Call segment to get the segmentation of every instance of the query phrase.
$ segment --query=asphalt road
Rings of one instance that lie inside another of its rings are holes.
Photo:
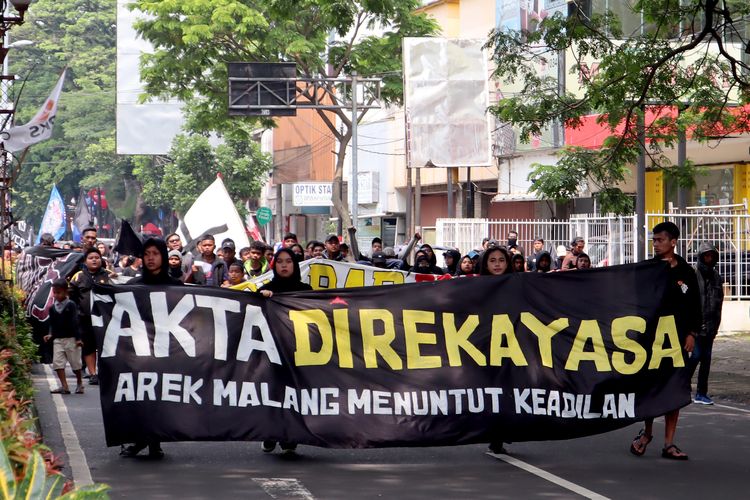
[[[657,421],[654,440],[644,457],[635,457],[628,452],[630,441],[638,431],[639,425],[602,435],[568,441],[520,443],[509,445],[510,456],[489,456],[484,445],[448,447],[359,450],[333,450],[301,446],[295,458],[263,453],[256,442],[205,443],[164,443],[165,458],[161,461],[119,457],[119,448],[105,448],[98,389],[87,385],[85,395],[50,396],[51,372],[36,364],[33,377],[38,390],[36,402],[45,443],[66,461],[65,475],[80,484],[90,480],[111,485],[111,498],[250,499],[279,499],[472,498],[641,498],[747,498],[750,472],[750,405],[719,399],[714,407],[691,405],[682,411],[676,443],[691,456],[687,463],[660,458],[662,423]]]

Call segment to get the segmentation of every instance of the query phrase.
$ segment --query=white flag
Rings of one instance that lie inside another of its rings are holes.
[[[2,132],[1,136],[5,149],[14,152],[22,150],[31,145],[49,139],[52,135],[53,127],[57,111],[58,103],[65,77],[66,71],[64,69],[59,79],[52,92],[35,116],[25,125],[11,127],[10,129]]]
[[[181,236],[182,240],[188,243],[206,233],[212,234],[216,241],[217,249],[224,238],[230,238],[235,242],[237,255],[241,248],[248,246],[249,242],[244,225],[220,177],[217,176],[216,180],[199,196],[191,207],[186,213],[176,232]]]

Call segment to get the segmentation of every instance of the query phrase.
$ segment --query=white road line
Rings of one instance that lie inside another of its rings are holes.
[[[714,406],[733,410],[746,413],[750,413],[750,410],[735,407],[721,404],[714,404]]]
[[[487,451],[487,455],[506,462],[507,463],[571,491],[586,498],[598,500],[608,500],[608,498],[562,478],[525,462],[504,454],[494,454]]]
[[[270,497],[275,499],[282,498],[296,498],[308,500],[314,500],[314,497],[310,491],[305,488],[299,480],[292,478],[252,478]]]
[[[93,482],[85,455],[82,449],[62,395],[54,394],[52,396],[56,409],[65,448],[75,485],[77,487],[94,484]],[[47,376],[46,379],[51,390],[56,389],[59,384],[57,377],[52,371],[49,365],[45,364],[44,369]]]

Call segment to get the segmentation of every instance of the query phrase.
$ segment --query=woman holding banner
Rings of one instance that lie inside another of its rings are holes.
[[[271,281],[259,288],[258,293],[267,298],[271,298],[276,293],[307,291],[312,291],[312,287],[308,284],[301,281],[301,274],[298,259],[292,250],[288,248],[281,248],[276,253],[273,259],[273,277]],[[280,445],[283,454],[293,454],[298,444],[282,442]],[[261,447],[264,452],[269,453],[273,451],[276,447],[277,442],[273,440],[264,440]]]
[[[480,275],[498,275],[507,274],[512,272],[510,255],[506,249],[501,247],[494,247],[485,251],[482,257],[480,269]]]

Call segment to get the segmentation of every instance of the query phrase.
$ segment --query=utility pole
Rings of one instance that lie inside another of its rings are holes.
[[[467,186],[466,203],[466,211],[465,209],[466,218],[474,218],[474,189],[473,184],[471,180],[471,167],[467,167],[467,177],[466,182]]]
[[[382,80],[378,78],[363,78],[353,71],[349,78],[298,78],[294,76],[254,76],[255,66],[273,64],[271,63],[229,63],[228,88],[229,92],[228,113],[233,116],[294,116],[297,109],[308,109],[350,112],[352,116],[351,132],[352,136],[352,174],[349,187],[352,198],[350,213],[356,227],[358,216],[358,166],[357,162],[358,144],[358,113],[373,109],[380,109]],[[346,229],[342,227],[343,214],[339,214],[339,233],[343,234]],[[363,101],[359,103],[358,96],[362,89]],[[343,199],[343,193],[339,190],[338,195]],[[352,102],[346,102],[350,95]],[[288,63],[272,63],[283,65]]]
[[[357,106],[358,94],[358,75],[356,71],[352,71],[351,76],[351,80],[352,104],[351,108],[352,114],[352,162],[350,186],[350,190],[352,197],[352,205],[351,210],[353,227],[358,228],[358,126],[358,110]]]
[[[455,216],[454,190],[454,184],[453,180],[455,167],[449,167],[446,169],[447,177],[447,202],[448,206],[447,209],[448,218],[454,218]]]
[[[637,164],[636,177],[636,232],[638,245],[637,248],[637,261],[641,261],[645,259],[646,232],[645,209],[645,179],[646,161],[645,142],[646,138],[645,127],[645,107],[640,107],[637,119],[637,136],[640,150]]]

